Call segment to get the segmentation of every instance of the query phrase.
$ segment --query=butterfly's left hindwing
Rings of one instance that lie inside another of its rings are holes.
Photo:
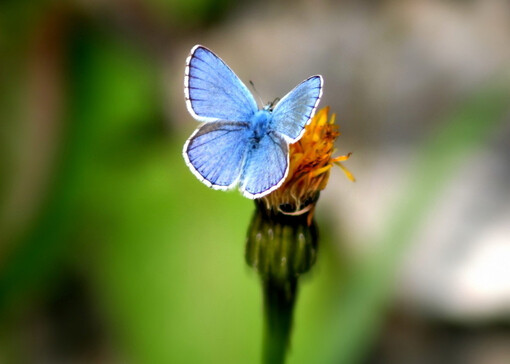
[[[207,48],[197,45],[192,50],[186,65],[184,83],[184,91],[188,109],[194,118],[200,121],[207,122],[222,120],[229,121],[248,122],[258,109],[256,102],[247,88],[232,70],[217,56]]]
[[[183,155],[187,164],[196,176],[200,180],[209,187],[222,190],[230,189],[236,185],[240,177],[246,154],[248,143],[249,134],[248,124],[244,123],[234,122],[219,121],[212,123],[207,123],[201,126],[188,140],[184,146]]]

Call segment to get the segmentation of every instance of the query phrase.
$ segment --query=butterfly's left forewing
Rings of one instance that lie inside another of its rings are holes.
[[[321,75],[317,75],[309,78],[301,83],[280,100],[274,108],[271,128],[285,137],[288,142],[293,143],[300,139],[304,132],[304,128],[310,121],[314,114],[320,100],[322,93],[322,89],[323,81]]]
[[[195,119],[204,122],[211,122],[221,120],[247,122],[258,109],[256,102],[247,88],[232,70],[217,56],[211,50],[197,44],[191,51],[186,63],[184,83],[184,91],[188,110]]]

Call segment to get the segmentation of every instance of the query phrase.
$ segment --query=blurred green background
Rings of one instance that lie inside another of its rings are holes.
[[[244,81],[253,80],[265,101],[282,95],[311,74],[322,73],[326,81],[322,106],[331,105],[343,132],[338,141],[338,154],[355,153],[346,164],[359,180],[352,185],[339,169],[333,171],[316,213],[321,235],[318,261],[314,270],[302,278],[288,363],[510,363],[510,259],[509,136],[510,4],[498,1],[281,1],[256,3],[206,0],[32,1],[6,0],[0,4],[0,363],[257,363],[261,361],[262,303],[258,278],[244,263],[245,234],[255,205],[236,192],[224,193],[205,188],[187,169],[181,155],[182,144],[198,124],[187,114],[182,89],[184,63],[191,47],[199,42],[219,53]]]

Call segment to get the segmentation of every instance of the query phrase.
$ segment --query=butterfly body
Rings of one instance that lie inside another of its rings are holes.
[[[266,134],[270,131],[270,124],[272,120],[272,116],[271,112],[265,109],[263,109],[258,111],[254,114],[250,123],[250,129],[252,132],[252,139],[257,142]]]
[[[270,104],[259,110],[253,97],[246,87],[230,68],[213,52],[202,46],[195,46],[187,60],[184,82],[185,97],[188,109],[192,116],[205,123],[197,129],[186,142],[183,149],[183,155],[187,165],[200,181],[212,188],[222,190],[230,189],[238,185],[243,195],[249,198],[259,198],[273,191],[281,185],[287,175],[289,167],[288,144],[299,140],[314,113],[322,93],[322,76],[312,76],[297,86],[275,105]]]

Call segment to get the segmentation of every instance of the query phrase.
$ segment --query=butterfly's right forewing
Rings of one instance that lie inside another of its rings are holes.
[[[285,96],[280,101],[274,108],[273,115],[272,129],[285,137],[287,141],[293,143],[300,139],[305,130],[305,127],[310,121],[313,116],[321,98],[322,92],[323,79],[320,75],[316,75],[309,78],[301,83],[297,86]]]
[[[217,56],[211,50],[197,44],[192,50],[186,64],[184,84],[184,91],[188,109],[194,118],[200,121],[207,122],[223,120],[227,121],[248,122],[258,108],[255,100],[247,88],[229,67]]]

